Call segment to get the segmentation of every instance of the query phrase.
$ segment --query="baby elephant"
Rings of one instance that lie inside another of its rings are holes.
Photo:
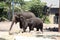
[[[35,31],[39,31],[40,28],[41,32],[43,32],[43,21],[39,18],[35,17],[37,18],[31,18],[27,20],[29,28],[29,32],[35,28],[38,29]]]

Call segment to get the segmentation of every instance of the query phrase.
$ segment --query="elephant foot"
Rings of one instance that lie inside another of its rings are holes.
[[[36,31],[39,31],[39,29],[38,27]]]
[[[24,33],[23,31],[22,33]]]
[[[23,28],[21,27],[20,27],[21,29]]]
[[[24,32],[25,31],[21,32],[24,33]]]
[[[24,33],[23,31],[22,33]]]
[[[40,32],[43,34],[43,31]]]

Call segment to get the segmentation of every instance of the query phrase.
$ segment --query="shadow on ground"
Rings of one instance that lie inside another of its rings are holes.
[[[5,40],[7,39],[1,38],[0,39],[1,40]]]
[[[47,28],[43,30],[46,30],[51,31],[58,32],[58,28],[54,27],[55,28]]]
[[[8,30],[0,30],[0,31],[5,32],[10,31]]]

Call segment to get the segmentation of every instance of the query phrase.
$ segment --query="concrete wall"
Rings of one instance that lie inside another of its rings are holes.
[[[55,15],[54,14],[50,14],[49,16],[49,20],[51,24],[54,24],[54,17]]]

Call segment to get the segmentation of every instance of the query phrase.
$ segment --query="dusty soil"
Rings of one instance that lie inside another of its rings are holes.
[[[0,22],[0,40],[14,40],[15,35],[16,36],[20,36],[33,37],[47,37],[52,38],[58,40],[60,40],[60,33],[58,32],[48,31],[44,31],[42,35],[41,32],[37,32],[36,30],[30,32],[29,34],[28,29],[27,27],[27,32],[23,33],[20,33],[23,31],[19,28],[19,24],[18,26],[19,23],[15,24],[14,25],[11,31],[10,30],[11,35],[9,35],[9,30],[11,23],[12,22]],[[44,24],[44,29],[47,28],[52,27],[50,28],[57,27],[58,27],[58,24]]]

